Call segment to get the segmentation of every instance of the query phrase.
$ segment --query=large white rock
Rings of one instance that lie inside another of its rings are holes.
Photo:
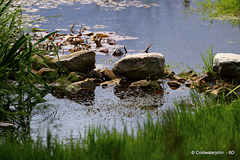
[[[151,74],[156,76],[160,78],[163,76],[164,72],[164,65],[165,59],[163,55],[159,53],[142,53],[140,54],[128,55],[117,62],[116,62],[114,67],[112,70],[116,75],[125,77],[129,79],[139,80],[144,79],[145,79]]]
[[[95,52],[86,50],[82,51],[75,52],[67,55],[65,55],[60,57],[60,59],[59,61],[56,57],[53,61],[58,67],[63,69],[67,69],[74,72],[85,72],[85,73],[90,71],[94,69],[95,69]]]
[[[240,77],[240,54],[228,53],[217,53],[214,58],[213,63],[213,70],[218,74],[225,77]]]

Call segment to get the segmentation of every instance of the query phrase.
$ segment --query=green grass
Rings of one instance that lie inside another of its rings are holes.
[[[214,56],[213,51],[212,45],[211,47],[210,45],[210,49],[206,49],[206,54],[204,55],[205,54],[201,54],[201,58],[204,64],[204,66],[199,68],[202,68],[202,72],[204,73],[208,73],[212,75],[216,75],[216,74],[213,70],[213,62],[215,54]]]
[[[19,38],[19,33],[23,30],[23,26],[21,13],[21,9],[22,8],[18,7],[13,8],[11,5],[12,0],[1,0],[0,3],[0,39],[1,41],[0,46],[4,43],[2,42],[6,43],[16,41],[17,38]]]
[[[47,139],[43,141],[40,139],[36,141],[19,139],[2,137],[0,139],[0,159],[42,159],[40,160],[49,159],[87,159],[91,160],[96,159],[103,160],[110,159],[119,160],[121,159],[126,160],[139,159],[137,160],[156,159],[178,160],[191,159],[204,159],[208,160],[239,159],[240,153],[240,128],[239,124],[240,118],[240,108],[239,110],[240,99],[227,103],[223,101],[216,100],[210,97],[203,97],[194,91],[189,100],[176,103],[176,110],[164,112],[157,120],[153,120],[150,116],[143,126],[138,127],[137,134],[127,133],[126,128],[121,134],[114,129],[110,130],[104,127],[90,127],[88,132],[85,137],[78,140],[70,140],[64,143],[57,139],[51,137],[49,133]],[[192,151],[215,151],[223,151],[225,154],[217,155],[207,155],[191,154]],[[230,151],[235,151],[234,155],[226,154]]]
[[[231,22],[239,22],[240,8],[240,1],[238,0],[216,0],[214,1],[206,0],[202,2],[199,1],[197,2],[198,6],[198,11],[204,14],[204,16],[209,18],[210,19],[224,19],[228,20],[229,19],[233,21]]]

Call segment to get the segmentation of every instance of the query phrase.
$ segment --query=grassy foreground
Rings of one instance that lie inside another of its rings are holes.
[[[138,128],[136,136],[125,131],[119,133],[115,130],[104,129],[100,127],[96,128],[92,127],[85,138],[79,138],[79,141],[74,140],[64,143],[55,138],[51,138],[50,133],[44,142],[40,139],[35,142],[31,140],[24,140],[13,138],[0,137],[0,159],[21,159],[25,160],[48,159],[54,160],[61,159],[67,160],[68,159],[100,159],[104,160],[109,159],[137,160],[156,159],[180,160],[189,159],[208,159],[212,160],[235,159],[239,159],[240,155],[240,128],[239,124],[240,118],[240,108],[239,110],[240,99],[232,101],[229,105],[222,101],[216,101],[212,98],[202,97],[198,94],[194,93],[191,98],[192,100],[176,103],[177,109],[173,111],[166,112],[156,121],[149,118],[142,127]],[[213,154],[203,154],[203,151],[208,152]]]

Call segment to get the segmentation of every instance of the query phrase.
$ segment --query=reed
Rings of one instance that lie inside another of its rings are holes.
[[[207,19],[211,19],[211,22],[213,19],[217,19],[232,20],[230,21],[234,24],[238,23],[239,24],[240,6],[240,1],[238,0],[216,0],[214,1],[208,0],[204,1],[197,1],[198,7],[198,12],[202,13]]]
[[[48,86],[36,75],[31,71],[32,62],[34,61],[33,56],[42,56],[42,51],[39,50],[37,46],[40,43],[48,39],[54,32],[47,35],[34,44],[32,43],[30,34],[24,34],[21,21],[20,7],[12,8],[11,3],[13,1],[2,0],[0,3],[0,70],[0,121],[13,121],[19,125],[25,127],[29,128],[30,114],[34,106],[38,103],[44,101],[42,97],[47,93],[35,86],[36,83],[43,83],[48,90]]]
[[[206,49],[206,54],[204,55],[205,54],[201,54],[201,58],[204,64],[204,66],[202,67],[200,67],[204,73],[208,73],[214,76],[215,75],[217,74],[213,71],[213,62],[215,54],[214,56],[213,52],[213,48],[211,44],[210,49]]]

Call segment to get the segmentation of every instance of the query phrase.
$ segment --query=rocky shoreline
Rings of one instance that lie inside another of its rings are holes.
[[[190,89],[196,89],[200,92],[204,92],[219,96],[224,94],[226,95],[230,94],[234,96],[238,96],[239,92],[236,88],[240,83],[239,69],[240,65],[240,56],[236,54],[220,53],[216,54],[213,63],[213,68],[216,73],[215,75],[208,73],[199,76],[193,71],[184,72],[177,74],[165,67],[165,57],[160,53],[143,53],[128,55],[120,59],[115,65],[113,69],[100,69],[95,67],[95,51],[84,50],[62,56],[59,58],[51,58],[47,56],[44,58],[38,57],[33,65],[32,71],[38,75],[52,87],[61,89],[70,92],[71,94],[75,94],[85,89],[93,89],[97,86],[101,86],[103,88],[114,86],[128,88],[139,88],[143,90],[152,91],[156,92],[158,94],[164,94],[164,90],[162,86],[162,79],[166,80],[169,87],[174,90],[178,89],[180,86],[184,85]],[[43,65],[45,62],[46,66]]]

